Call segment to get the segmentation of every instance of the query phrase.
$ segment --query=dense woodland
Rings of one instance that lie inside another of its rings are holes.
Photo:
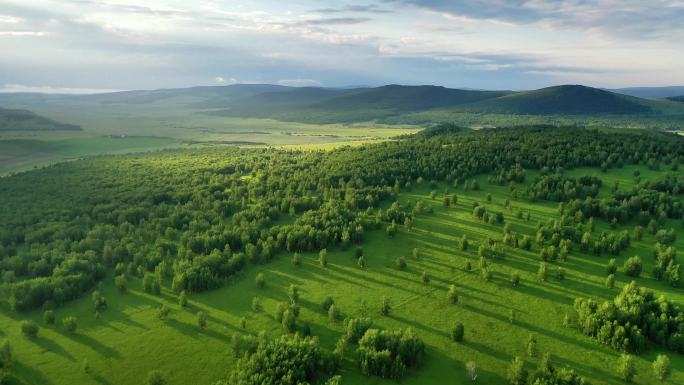
[[[398,193],[419,184],[445,182],[458,189],[480,190],[474,175],[490,174],[489,183],[508,186],[513,197],[558,202],[559,219],[538,224],[535,239],[513,233],[505,225],[501,242],[490,239],[476,246],[483,278],[489,280],[488,261],[506,257],[503,245],[540,252],[540,280],[546,280],[546,261],[564,260],[574,247],[600,254],[617,255],[646,230],[660,239],[653,256],[659,261],[655,275],[675,286],[679,284],[679,267],[672,245],[674,232],[662,226],[667,219],[682,219],[684,210],[678,196],[684,187],[684,177],[675,171],[684,160],[683,138],[665,133],[610,133],[573,127],[527,127],[471,131],[448,126],[387,143],[312,152],[232,148],[164,151],[159,153],[85,159],[0,179],[0,243],[1,297],[7,310],[20,312],[40,308],[48,312],[86,293],[108,276],[124,291],[128,278],[142,278],[144,289],[155,294],[164,285],[183,295],[215,288],[241,273],[247,264],[261,264],[286,253],[311,252],[320,252],[320,264],[326,264],[326,248],[349,248],[361,243],[368,229],[384,228],[393,237],[399,224],[409,228],[413,219],[429,210],[420,200],[404,206],[394,201]],[[646,349],[648,341],[681,353],[684,349],[684,314],[666,299],[657,299],[649,292],[629,284],[613,303],[601,304],[591,299],[576,300],[578,329],[617,349],[636,352]],[[322,354],[314,337],[285,337],[275,341],[249,341],[230,383],[277,383],[282,367],[273,362],[296,362],[302,365],[286,383],[313,381],[322,373],[333,373],[337,358]],[[368,375],[400,379],[409,368],[419,367],[425,346],[413,332],[370,329],[370,322],[352,320],[346,343],[358,345],[359,368]],[[641,164],[653,169],[670,170],[661,178],[640,183],[628,190],[615,187],[611,197],[599,197],[598,190],[602,185],[600,173],[628,164]],[[550,363],[542,363],[538,372],[528,378],[536,384],[556,383],[555,375],[567,377],[567,383],[583,383],[572,371],[556,370]],[[296,325],[298,295],[295,288],[276,316],[286,332],[300,331]],[[490,224],[505,224],[503,213],[487,211],[487,199],[473,206],[473,217]],[[634,231],[596,232],[593,225],[594,217],[613,224],[634,223]],[[584,166],[596,167],[599,174],[567,179],[564,170]],[[527,169],[540,174],[528,189],[521,187]],[[624,272],[637,277],[641,271],[640,260],[632,260]],[[95,292],[92,299],[98,310],[106,308],[106,300]],[[259,368],[273,366],[273,379],[263,379]],[[430,276],[424,272],[422,280],[429,284]],[[459,247],[469,248],[464,238]]]

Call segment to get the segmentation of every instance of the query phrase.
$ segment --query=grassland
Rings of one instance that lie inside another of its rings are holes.
[[[551,351],[557,364],[574,368],[594,384],[621,384],[614,370],[617,352],[561,324],[576,295],[610,299],[618,292],[604,287],[606,256],[598,257],[573,249],[567,262],[558,262],[568,271],[564,281],[537,282],[538,250],[507,249],[506,259],[494,261],[494,279],[490,283],[481,281],[476,267],[472,273],[462,269],[467,259],[476,264],[476,246],[462,253],[457,247],[457,240],[465,233],[474,245],[487,237],[500,239],[503,227],[487,225],[471,218],[472,201],[483,202],[486,192],[494,197],[486,207],[504,212],[515,233],[534,235],[536,222],[558,217],[556,203],[512,200],[513,210],[504,209],[504,199],[510,198],[507,187],[491,186],[483,175],[478,179],[483,190],[467,192],[440,184],[436,201],[429,198],[430,190],[426,184],[401,193],[400,202],[423,200],[433,205],[435,212],[418,216],[410,233],[403,228],[393,240],[382,230],[371,231],[363,245],[367,268],[358,268],[352,250],[329,250],[330,264],[326,269],[319,266],[314,254],[305,254],[303,266],[294,267],[288,254],[280,254],[273,263],[251,267],[225,287],[190,297],[190,307],[181,310],[174,294],[165,288],[158,297],[144,292],[138,279],[132,281],[128,293],[117,293],[110,275],[101,286],[110,306],[96,320],[88,295],[56,311],[59,327],[43,326],[40,311],[20,315],[3,312],[0,316],[0,331],[15,346],[14,384],[98,384],[137,385],[151,369],[164,370],[171,385],[204,384],[225,376],[236,363],[229,346],[230,333],[255,333],[264,329],[270,336],[280,334],[280,325],[272,318],[278,302],[287,299],[287,287],[294,283],[300,287],[302,311],[299,321],[309,323],[314,335],[320,336],[323,348],[332,349],[342,330],[341,323],[330,323],[320,304],[325,296],[332,295],[345,316],[369,315],[379,327],[412,327],[427,342],[427,357],[421,371],[410,373],[401,383],[408,384],[468,384],[463,363],[470,360],[477,362],[480,384],[504,384],[506,367],[514,355],[525,356],[525,341],[529,333],[536,334],[540,352]],[[631,255],[642,256],[645,274],[636,281],[684,306],[684,293],[650,277],[654,239],[649,233],[618,256],[619,266]],[[643,180],[655,177],[658,173],[637,165],[601,173],[596,169],[575,169],[568,175],[596,175],[604,181],[601,194],[607,194],[616,180],[624,190],[633,184],[633,171],[640,170]],[[364,377],[355,369],[350,353],[342,368],[343,384],[389,384],[395,382]],[[660,350],[652,349],[637,357],[637,384],[656,384],[649,365]],[[31,318],[42,324],[38,339],[29,339],[21,335],[17,320]],[[669,384],[684,384],[684,357],[668,353],[674,368]],[[465,323],[466,339],[461,345],[450,341],[446,334],[457,320]],[[79,329],[75,335],[68,334],[58,321],[69,314],[78,317]],[[447,304],[446,289],[453,282],[461,295],[460,305]],[[378,315],[382,296],[390,296],[394,309],[388,318]],[[459,196],[457,205],[445,208],[439,199],[446,190]],[[208,330],[199,331],[195,315],[201,309],[209,314]],[[666,226],[677,229],[677,249],[684,249],[684,234],[680,223],[670,222]],[[508,281],[510,271],[520,271],[523,285],[515,289]],[[169,319],[162,321],[155,316],[161,303],[172,309]],[[265,311],[256,314],[250,307],[254,296],[261,297]],[[257,290],[254,282],[257,273],[266,274],[266,288]],[[407,256],[408,268],[403,271],[395,268],[395,257]],[[518,209],[531,213],[531,222],[514,217]],[[433,280],[427,285],[420,280],[423,270],[430,274]],[[80,370],[85,358],[93,369],[89,375]],[[421,250],[421,259],[408,257],[414,246]],[[618,287],[632,280],[619,271]],[[597,231],[609,228],[607,223],[596,221]],[[618,230],[631,229],[633,224],[620,224]],[[525,358],[531,368],[539,358]],[[508,321],[511,309],[517,314],[514,322]],[[527,184],[533,179],[535,173],[527,173]],[[239,325],[245,316],[246,331]]]
[[[116,153],[150,151],[162,149],[230,145],[255,146],[302,146],[306,148],[329,148],[339,145],[356,144],[388,139],[392,137],[416,132],[420,128],[410,125],[387,125],[371,123],[341,124],[312,124],[287,122],[265,119],[222,117],[200,114],[194,109],[174,108],[174,104],[167,104],[141,107],[130,106],[126,108],[115,106],[96,107],[84,109],[70,107],[37,109],[47,116],[59,121],[81,126],[83,131],[0,131],[0,176],[86,156]]]

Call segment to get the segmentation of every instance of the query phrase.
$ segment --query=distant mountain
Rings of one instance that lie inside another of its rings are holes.
[[[578,85],[562,85],[531,91],[513,93],[504,96],[466,105],[456,109],[474,112],[531,115],[580,115],[613,114],[619,115],[648,113],[652,111],[647,101],[594,88]]]
[[[41,131],[64,130],[81,130],[81,127],[75,125],[59,123],[47,118],[41,116],[27,110],[0,108],[0,131]]]
[[[503,96],[512,93],[508,91],[480,91],[453,89],[437,86],[417,86],[387,85],[340,97],[329,99],[312,106],[319,109],[381,109],[392,110],[396,112],[411,112],[471,103]]]
[[[684,86],[669,86],[667,87],[637,87],[616,89],[608,90],[617,93],[641,98],[652,99],[659,99],[677,96],[684,95]]]

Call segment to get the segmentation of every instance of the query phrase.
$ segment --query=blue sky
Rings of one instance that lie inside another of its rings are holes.
[[[567,83],[606,87],[684,85],[684,0],[661,1],[609,0],[488,0],[454,1],[432,0],[320,1],[115,0],[0,0],[0,90],[85,92],[95,90],[144,89],[239,83],[268,83],[331,86],[402,84],[428,84],[481,89],[528,89]]]

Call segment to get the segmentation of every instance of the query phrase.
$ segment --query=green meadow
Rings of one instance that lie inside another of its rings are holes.
[[[89,294],[56,310],[57,326],[44,325],[41,311],[0,314],[0,332],[11,342],[15,352],[11,383],[56,385],[77,384],[140,385],[151,369],[164,371],[170,385],[207,384],[226,376],[237,363],[230,347],[230,335],[237,333],[280,335],[282,326],[273,317],[278,303],[287,299],[287,287],[293,283],[301,289],[299,324],[308,324],[325,350],[332,350],[343,329],[342,321],[330,321],[321,304],[326,295],[332,296],[344,317],[369,316],[378,328],[411,328],[426,342],[426,357],[421,369],[410,371],[401,384],[471,384],[464,367],[467,360],[476,362],[479,384],[506,384],[506,369],[514,355],[523,357],[529,369],[535,368],[542,352],[550,352],[555,365],[573,368],[593,384],[622,384],[614,370],[619,353],[562,324],[565,316],[571,313],[574,297],[613,298],[621,287],[633,279],[622,272],[622,265],[629,256],[640,255],[644,263],[644,273],[636,282],[684,306],[684,292],[652,277],[654,235],[648,234],[619,254],[616,289],[605,288],[607,257],[584,253],[574,246],[567,261],[550,263],[549,281],[538,282],[539,248],[535,243],[530,252],[506,246],[505,259],[492,259],[493,279],[488,283],[480,279],[476,246],[485,238],[501,239],[504,225],[490,225],[472,218],[473,201],[484,203],[491,212],[501,211],[514,232],[534,237],[537,223],[559,218],[557,203],[511,198],[508,187],[488,184],[486,176],[479,176],[480,191],[465,191],[440,182],[433,200],[427,182],[399,193],[399,203],[426,201],[435,212],[417,215],[410,232],[402,226],[393,239],[383,229],[368,232],[362,246],[367,266],[359,268],[353,249],[329,248],[329,266],[320,267],[317,253],[305,253],[302,266],[293,266],[290,253],[279,253],[271,263],[250,266],[220,288],[189,296],[189,306],[182,309],[166,281],[159,296],[145,293],[138,278],[130,278],[128,291],[120,294],[113,284],[113,276],[109,273],[99,287],[109,306],[97,319]],[[639,170],[643,181],[663,174],[640,166],[626,166],[603,173],[595,167],[569,170],[567,176],[595,175],[604,182],[599,196],[607,196],[616,181],[623,190],[634,185],[634,171]],[[658,353],[668,353],[674,370],[667,384],[684,384],[684,356],[652,348],[635,357],[638,371],[635,384],[659,384],[652,374],[651,363]],[[354,354],[350,348],[340,370],[344,384],[393,384],[397,382],[362,375],[355,367]],[[32,339],[22,336],[18,321],[31,318],[40,324],[39,337]],[[465,325],[465,341],[454,343],[447,334],[457,321]],[[632,230],[634,223],[622,223],[612,230],[607,222],[596,220],[596,232]],[[681,223],[669,220],[664,227],[677,229],[676,249],[684,249],[684,234]],[[526,357],[526,341],[531,332],[538,339],[538,357]],[[78,330],[72,335],[61,326],[61,318],[74,315],[78,320]],[[455,284],[461,299],[456,305],[447,302],[446,293],[450,285]],[[196,313],[201,310],[209,314],[206,331],[198,328]],[[379,314],[383,296],[391,299],[392,311],[387,317]],[[458,196],[458,202],[446,208],[441,202],[445,193]],[[172,310],[166,320],[157,319],[158,308],[163,304]],[[520,287],[512,287],[508,276],[516,270],[522,279]],[[557,280],[553,273],[557,265],[567,269],[565,280]],[[458,247],[458,241],[465,233],[471,245],[465,252]],[[256,312],[250,308],[254,297],[260,297],[264,311]],[[266,278],[265,288],[257,288],[254,277],[261,272]],[[394,261],[400,256],[406,257],[407,268],[401,271]],[[516,211],[530,212],[531,220],[517,219]],[[536,172],[528,172],[525,184],[532,183]],[[420,277],[426,271],[432,279],[426,285]],[[82,370],[84,359],[91,365],[89,374]],[[419,259],[410,256],[413,248],[420,250]],[[466,260],[472,263],[473,271],[465,271]],[[505,199],[511,199],[511,209],[504,207]],[[485,203],[485,194],[491,193],[492,201]],[[294,218],[287,216],[279,220],[290,223]]]

